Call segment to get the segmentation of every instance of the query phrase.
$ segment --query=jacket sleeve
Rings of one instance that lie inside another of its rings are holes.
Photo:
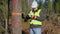
[[[41,17],[37,17],[36,20],[40,21],[44,21],[45,19],[45,9],[43,9],[42,11],[41,9],[40,16]]]

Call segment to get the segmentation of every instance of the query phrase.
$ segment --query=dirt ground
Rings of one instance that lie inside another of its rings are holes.
[[[22,26],[22,34],[29,34],[30,33],[29,30],[29,26],[30,28],[29,23],[23,23]]]
[[[45,20],[43,23],[42,28],[42,34],[60,34],[60,24],[58,24],[58,22],[50,20],[50,21]],[[22,28],[23,31],[22,34],[29,34],[29,23],[23,23]]]

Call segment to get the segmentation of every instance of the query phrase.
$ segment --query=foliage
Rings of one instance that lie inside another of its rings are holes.
[[[8,12],[7,6],[8,2],[7,4],[7,0],[0,0],[0,25],[1,23],[0,28],[0,34],[4,28],[2,30],[1,26],[2,28],[1,24],[2,26],[4,22],[2,22],[6,20],[4,19],[7,19],[7,14],[8,16],[7,12],[8,14],[7,10]],[[4,26],[5,26],[5,25],[4,24]]]
[[[58,0],[56,4],[56,11],[59,12],[60,10],[60,0]]]
[[[43,8],[43,5],[42,0],[41,0],[37,3],[39,4],[39,8]]]
[[[26,12],[28,9],[28,5],[26,4],[28,4],[26,0],[22,0],[22,11],[26,13]]]

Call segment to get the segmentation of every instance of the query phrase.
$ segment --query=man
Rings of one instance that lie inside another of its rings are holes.
[[[42,24],[43,19],[44,21],[42,9],[39,9],[38,7],[38,3],[35,1],[34,0],[31,7],[32,9],[26,17],[25,20],[26,22],[29,18],[30,20],[30,34],[43,34],[41,33],[42,31],[41,30],[42,26],[41,28]]]

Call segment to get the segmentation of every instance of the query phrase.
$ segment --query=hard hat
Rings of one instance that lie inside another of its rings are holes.
[[[31,6],[31,8],[35,8],[38,7],[38,3],[35,1],[34,0]]]

